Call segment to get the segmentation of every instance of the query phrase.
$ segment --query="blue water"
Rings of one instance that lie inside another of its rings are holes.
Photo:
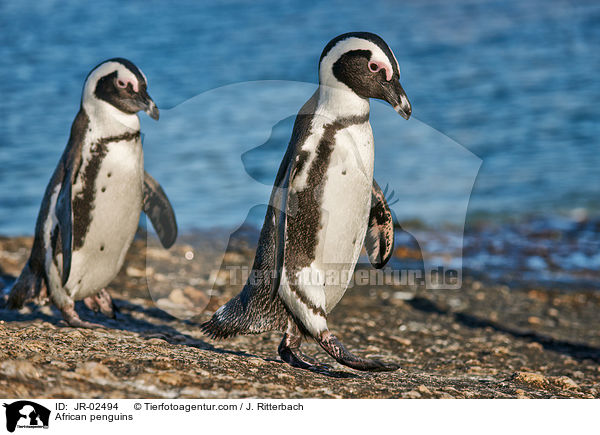
[[[290,133],[292,116],[314,88],[317,61],[324,45],[338,33],[363,29],[380,34],[394,51],[400,63],[403,85],[412,103],[414,118],[406,122],[383,104],[373,104],[372,122],[376,141],[376,175],[381,184],[389,184],[400,200],[392,206],[399,220],[416,219],[435,224],[460,223],[468,206],[468,219],[577,213],[600,214],[600,129],[598,104],[600,100],[600,3],[592,1],[404,1],[276,2],[166,2],[76,1],[0,2],[0,234],[31,234],[44,188],[68,139],[70,125],[78,109],[82,82],[93,65],[114,56],[128,57],[142,68],[149,80],[149,91],[163,112],[158,124],[143,115],[147,169],[162,183],[174,204],[183,230],[241,223],[251,208],[268,201],[269,188]],[[261,219],[259,211],[249,218],[256,223]]]

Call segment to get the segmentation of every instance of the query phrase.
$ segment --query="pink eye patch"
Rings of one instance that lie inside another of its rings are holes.
[[[370,70],[373,72],[377,72],[382,69],[385,71],[386,75],[386,80],[389,81],[391,80],[393,74],[392,70],[390,66],[382,62],[374,61],[370,61],[368,65]]]
[[[126,88],[128,84],[131,84],[134,91],[137,92],[138,92],[138,84],[136,80],[130,80],[122,79],[118,79],[117,82],[117,86],[122,88]]]

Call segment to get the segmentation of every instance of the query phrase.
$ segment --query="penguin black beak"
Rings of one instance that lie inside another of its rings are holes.
[[[153,100],[149,100],[149,104],[145,110],[145,111],[152,119],[157,120],[159,119],[159,110]]]
[[[149,115],[152,119],[157,120],[159,119],[159,110],[154,102],[145,89],[144,89],[139,92],[136,98],[136,103],[141,111],[142,110]]]
[[[383,99],[391,105],[397,113],[407,120],[410,118],[412,112],[412,108],[404,90],[400,84],[400,82],[395,80],[386,83],[383,85],[384,97]]]

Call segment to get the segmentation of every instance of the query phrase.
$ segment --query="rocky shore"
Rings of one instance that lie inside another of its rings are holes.
[[[106,329],[84,330],[66,327],[56,309],[28,306],[19,311],[0,310],[0,397],[90,398],[145,397],[168,398],[505,398],[600,398],[600,292],[588,286],[512,284],[471,274],[466,276],[461,290],[434,290],[392,285],[379,286],[357,285],[351,288],[330,316],[329,326],[358,355],[375,357],[399,363],[403,369],[392,373],[360,373],[338,365],[313,342],[305,343],[305,352],[332,366],[331,376],[294,369],[282,363],[277,356],[280,333],[241,337],[215,343],[202,335],[197,325],[242,288],[238,283],[231,283],[227,273],[203,262],[202,249],[183,238],[169,252],[146,246],[144,238],[135,241],[120,275],[108,288],[120,310],[115,321],[77,305],[82,317],[104,324]],[[0,288],[9,285],[26,261],[32,238],[0,238]],[[251,243],[239,243],[224,256],[227,266],[250,267],[254,252]],[[398,247],[395,261],[414,255],[405,247]],[[214,291],[205,291],[208,281],[215,281]]]

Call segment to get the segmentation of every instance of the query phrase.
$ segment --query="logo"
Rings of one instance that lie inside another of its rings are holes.
[[[22,400],[7,404],[2,404],[6,409],[6,427],[9,432],[14,432],[16,428],[25,428],[29,429],[42,428],[48,428],[50,415],[50,410],[41,405],[31,401]]]

